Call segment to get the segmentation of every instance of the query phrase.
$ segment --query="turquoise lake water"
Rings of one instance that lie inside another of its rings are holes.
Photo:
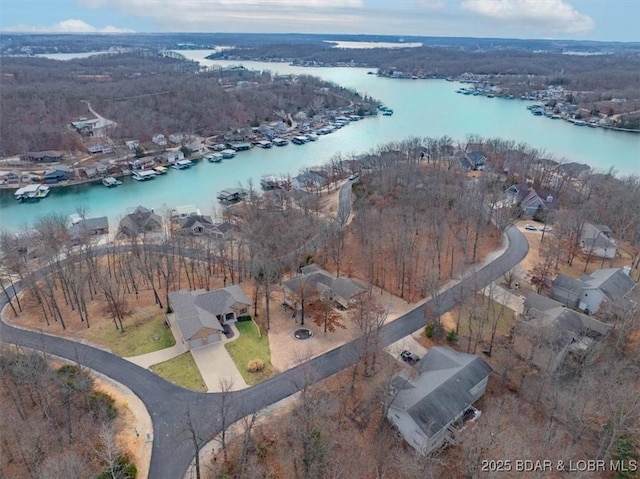
[[[6,190],[0,194],[0,222],[3,229],[17,230],[33,223],[36,218],[51,212],[73,214],[78,206],[86,208],[90,216],[107,215],[113,226],[128,208],[140,204],[160,211],[181,205],[195,204],[206,214],[212,214],[218,206],[216,195],[220,190],[245,184],[251,178],[257,186],[261,177],[268,174],[295,176],[300,169],[324,163],[336,154],[349,155],[367,152],[376,146],[413,136],[436,137],[447,135],[456,140],[463,140],[470,134],[528,143],[554,159],[586,163],[601,171],[613,167],[619,175],[640,174],[640,135],[575,126],[567,122],[532,116],[523,101],[460,95],[455,93],[460,84],[438,80],[394,80],[367,75],[367,68],[306,68],[273,63],[241,62],[246,68],[268,70],[281,74],[307,74],[314,75],[379,99],[395,111],[392,117],[379,116],[355,122],[330,135],[321,136],[318,141],[299,146],[293,145],[265,150],[257,148],[239,154],[233,159],[216,164],[200,162],[189,170],[173,171],[150,182],[137,182],[126,179],[123,185],[110,190],[99,184],[56,189],[45,200],[31,204],[19,204]],[[204,60],[208,51],[180,51],[183,55],[207,65],[236,65],[240,62]],[[60,59],[68,59],[72,55],[66,54]]]

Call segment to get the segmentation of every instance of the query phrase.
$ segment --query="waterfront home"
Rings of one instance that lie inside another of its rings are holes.
[[[596,225],[589,223],[585,223],[582,228],[580,238],[580,242],[582,250],[585,254],[601,258],[615,258],[617,251],[617,245],[612,236],[612,232],[606,225]]]
[[[150,156],[146,156],[141,158],[136,159],[129,162],[129,165],[132,170],[144,170],[149,169],[154,167],[155,161],[154,157]]]
[[[108,218],[105,216],[100,217],[81,219],[73,224],[69,228],[71,240],[74,245],[80,244],[84,238],[109,234],[109,227]]]
[[[301,270],[301,274],[282,283],[284,294],[284,302],[291,307],[295,309],[300,309],[302,305],[297,301],[302,297],[308,299],[315,295],[319,296],[325,300],[334,302],[342,308],[347,310],[357,297],[366,292],[366,288],[350,278],[340,277],[335,277],[325,270],[314,264],[303,267]]]
[[[108,172],[108,168],[104,163],[96,162],[83,167],[78,171],[85,175],[89,179],[98,177],[104,175]]]
[[[224,203],[231,203],[240,201],[244,199],[249,193],[243,189],[239,188],[230,188],[220,191],[217,197],[218,200]]]
[[[139,206],[128,212],[120,221],[117,236],[118,239],[127,238],[133,238],[148,233],[161,232],[163,223],[160,215],[149,209],[142,206]]]
[[[487,161],[485,156],[482,152],[478,151],[473,151],[468,153],[466,152],[461,152],[456,158],[464,172],[475,171],[482,171],[485,169]]]
[[[327,178],[313,171],[302,173],[293,178],[291,183],[293,188],[299,190],[303,190],[318,189],[324,187],[328,182]]]
[[[536,293],[532,293],[525,299],[522,319],[516,322],[516,332],[513,346],[516,353],[523,358],[527,358],[542,371],[552,373],[572,359],[580,361],[600,342],[609,334],[613,327],[596,319],[571,309],[559,302]]]
[[[159,146],[163,147],[167,145],[167,141],[166,137],[162,134],[157,134],[152,137],[152,142]]]
[[[139,141],[135,140],[125,141],[125,145],[128,149],[133,151],[134,150],[139,147]]]
[[[61,152],[53,150],[45,150],[47,151],[34,152],[30,152],[25,154],[23,158],[26,161],[41,163],[59,162],[62,161],[63,156]]]
[[[212,235],[220,239],[226,239],[230,238],[235,230],[235,225],[229,222],[225,221],[225,222],[215,224],[213,228],[210,233]]]
[[[629,296],[637,285],[629,276],[629,268],[608,268],[594,271],[591,275],[583,275],[580,280],[559,273],[552,283],[552,297],[567,307],[581,310],[588,314],[593,314],[598,311],[603,302],[611,301],[619,306],[630,305]]]
[[[173,151],[168,151],[163,154],[163,156],[167,163],[172,164],[185,159],[184,154],[181,150],[171,150]]]
[[[113,151],[110,145],[106,144],[93,144],[95,145],[91,145],[87,146],[87,151],[91,154],[103,154],[110,153]]]
[[[56,183],[70,179],[72,173],[69,167],[63,165],[59,165],[46,171],[44,175],[44,182],[50,184]]]
[[[200,155],[204,153],[205,152],[205,148],[203,144],[199,142],[193,142],[186,146],[189,151],[191,154]]]
[[[394,397],[387,412],[387,418],[397,429],[407,443],[423,456],[446,445],[456,443],[456,433],[460,430],[464,420],[468,417],[475,421],[481,414],[472,405],[484,395],[492,369],[480,356],[455,351],[448,347],[439,346],[431,348],[428,352],[417,364],[420,373],[417,378],[401,373],[392,378],[392,391]]]
[[[18,189],[14,194],[15,199],[21,202],[27,202],[38,201],[48,195],[50,191],[50,187],[45,185],[39,184],[31,184],[24,187]]]
[[[180,336],[175,338],[177,342],[184,344],[188,350],[220,341],[224,332],[229,328],[228,324],[236,321],[240,316],[247,315],[251,302],[246,296],[239,285],[232,285],[218,290],[208,291],[199,290],[190,292],[183,290],[169,293],[169,305],[173,312],[167,315],[168,322],[178,328],[171,328],[178,331]]]
[[[196,205],[184,205],[178,206],[170,210],[170,216],[172,220],[181,221],[191,216],[200,215],[200,211]]]
[[[6,184],[17,183],[19,182],[21,177],[21,173],[18,169],[7,172],[2,178],[2,182]]]
[[[180,217],[181,222],[179,232],[180,234],[198,236],[211,233],[214,228],[214,224],[212,218],[207,215],[193,214],[185,217]]]

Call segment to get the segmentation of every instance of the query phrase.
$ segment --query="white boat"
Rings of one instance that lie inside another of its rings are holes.
[[[110,188],[118,186],[122,184],[122,182],[113,177],[106,177],[102,179],[102,181],[103,185]]]
[[[38,201],[48,195],[50,191],[50,187],[45,185],[39,184],[33,184],[25,186],[19,189],[14,193],[14,197],[19,201],[23,202]]]
[[[317,141],[319,137],[318,136],[317,134],[313,133],[308,133],[310,134],[306,134],[306,139],[307,137],[308,141]]]
[[[156,171],[150,170],[141,170],[137,171],[133,171],[133,179],[137,181],[146,181],[154,179],[157,175]]]
[[[280,138],[274,138],[272,142],[275,145],[279,147],[284,146],[285,146],[290,142],[286,139]]]
[[[222,161],[224,156],[220,153],[212,153],[214,154],[209,154],[205,156],[205,158],[208,162],[213,163],[217,163]]]
[[[307,143],[309,141],[306,136],[294,136],[291,141],[295,144],[300,145]]]
[[[185,160],[180,160],[171,165],[171,168],[179,170],[188,169],[194,164],[190,161],[192,160],[183,159]]]
[[[225,149],[220,152],[221,153],[223,158],[226,159],[230,159],[236,156],[236,150],[232,149]]]
[[[261,148],[267,149],[272,147],[272,143],[270,141],[266,140],[261,140],[256,143],[256,147],[257,146]]]

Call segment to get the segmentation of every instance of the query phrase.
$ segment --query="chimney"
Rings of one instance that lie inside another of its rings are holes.
[[[546,202],[548,203],[552,203],[553,201],[553,196],[551,195],[547,195]]]

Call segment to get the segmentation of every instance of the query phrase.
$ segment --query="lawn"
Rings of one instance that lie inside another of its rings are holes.
[[[207,392],[207,387],[190,352],[186,352],[170,360],[151,366],[151,370],[168,381],[174,384],[194,391]]]
[[[123,357],[135,356],[163,349],[175,345],[175,341],[170,329],[166,324],[164,313],[159,313],[151,317],[138,314],[124,320],[124,334],[116,329],[112,322],[106,322],[98,327],[94,326],[89,334],[89,340],[109,348],[113,353]]]
[[[259,335],[257,326],[253,321],[237,322],[236,325],[240,334],[237,340],[226,343],[225,347],[236,365],[246,383],[250,385],[255,384],[269,377],[273,374],[273,368],[270,361],[270,354],[268,338],[266,334]],[[265,368],[259,372],[249,372],[247,369],[248,362],[255,359],[259,359],[264,362]]]

